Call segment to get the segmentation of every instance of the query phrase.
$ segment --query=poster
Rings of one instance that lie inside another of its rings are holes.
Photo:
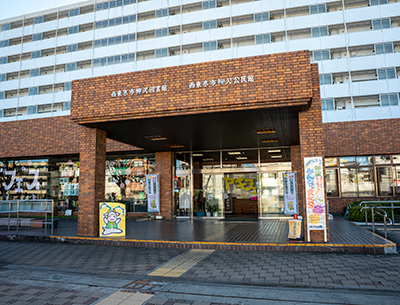
[[[294,219],[288,221],[289,225],[289,231],[288,238],[291,239],[300,239],[301,237],[301,232],[302,222],[303,221]]]
[[[99,213],[100,237],[125,237],[126,233],[126,223],[125,225],[126,211],[125,204],[120,203],[116,202],[104,202],[99,204]]]
[[[297,213],[298,214],[297,194],[296,175],[293,171],[289,173],[283,173],[283,179],[284,201],[284,214],[293,215]]]
[[[325,194],[324,187],[323,164],[323,157],[312,157],[310,158],[304,158],[305,187],[306,199],[307,226],[308,240],[310,240],[309,233],[310,230],[325,230],[325,241],[327,240],[326,229],[326,211]]]
[[[158,212],[160,211],[160,207],[159,200],[160,202],[159,189],[159,174],[154,174],[150,175],[146,175],[146,190],[147,194],[148,212]]]
[[[226,194],[225,192],[224,197],[224,205],[225,205],[224,209],[225,213],[231,213],[233,212],[232,207],[233,203],[233,199],[232,194]]]

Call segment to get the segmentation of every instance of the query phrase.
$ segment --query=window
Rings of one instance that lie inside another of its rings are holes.
[[[388,0],[370,0],[370,5],[373,6],[383,4],[387,4],[388,2]]]
[[[63,102],[63,111],[67,111],[70,110],[71,107],[70,102]]]
[[[0,99],[5,99],[5,92],[0,92]]]
[[[313,28],[311,30],[312,37],[319,37],[328,36],[328,28],[326,25],[325,27]]]
[[[6,64],[8,61],[8,57],[0,57],[0,64]]]
[[[259,22],[266,21],[270,20],[269,12],[262,12],[264,13],[260,13],[254,14],[254,22]]]
[[[38,113],[37,112],[37,106],[28,106],[27,110],[27,114],[29,115]]]
[[[71,45],[67,45],[66,50],[67,53],[72,52],[74,52],[78,50],[78,44],[75,44]]]
[[[124,0],[124,5],[127,5],[136,3],[136,0]]]
[[[380,54],[393,53],[393,44],[391,43],[387,43],[383,44],[376,44],[375,47],[375,54]]]
[[[334,103],[334,99],[322,99],[321,101],[321,105],[322,111],[326,111],[335,110]]]
[[[108,65],[124,63],[134,61],[135,59],[135,53],[130,53],[132,54],[128,54],[113,56],[106,58],[94,59],[93,62],[93,67],[99,67]]]
[[[168,36],[168,28],[162,28],[164,29],[159,29],[155,30],[155,35],[156,39],[158,37]]]
[[[378,69],[377,72],[378,80],[387,79],[392,79],[396,78],[396,73],[395,68],[388,68],[386,69]]]
[[[384,19],[376,20],[372,20],[372,26],[373,30],[383,29],[390,28],[391,28],[391,26],[390,19],[388,18]]]
[[[36,24],[43,23],[44,21],[44,16],[39,16],[41,17],[36,17],[33,19],[33,23]]]
[[[394,94],[388,94],[380,95],[380,98],[381,106],[394,106],[398,105],[398,94],[396,93]]]
[[[161,49],[155,50],[155,58],[167,57],[168,55],[168,48],[163,48],[165,49]]]
[[[330,74],[326,74],[324,75],[320,75],[319,77],[320,81],[320,85],[325,85],[332,84],[332,75]]]
[[[212,1],[208,1],[202,2],[202,8],[203,10],[207,9],[216,8],[216,0],[210,0]]]
[[[4,41],[0,41],[0,48],[9,46],[9,40],[2,40]]]
[[[124,24],[131,23],[136,21],[136,15],[130,15],[132,16],[127,16],[123,17],[122,23]],[[117,25],[121,24],[119,22],[118,24],[118,19],[120,18],[117,18],[116,26]]]
[[[69,27],[68,30],[68,35],[78,33],[79,31],[79,26],[75,26],[73,27]]]
[[[38,51],[31,52],[31,59],[40,58],[41,56],[41,52],[40,50]]]
[[[316,14],[323,13],[327,12],[326,5],[327,4],[322,4],[318,5],[313,5],[309,7],[309,13],[312,14]]]
[[[131,42],[136,40],[136,35],[134,34],[128,34],[130,35],[126,35],[122,36],[122,43],[124,43]]]
[[[33,34],[32,37],[32,41],[37,41],[42,40],[42,33],[37,33],[39,34]]]
[[[265,34],[263,35],[256,35],[255,38],[255,44],[259,44],[270,43],[271,41],[271,39],[270,34]]]
[[[96,7],[96,11],[108,9],[109,7],[109,2],[107,2],[105,3],[97,4]]]
[[[213,41],[209,42],[204,42],[203,45],[203,51],[217,50],[217,41]]]
[[[155,18],[159,18],[168,16],[168,8],[164,9],[156,10],[155,12]]]
[[[122,6],[122,2],[124,1],[120,0],[117,0],[115,1],[111,1],[110,4],[110,8],[118,7]]]
[[[68,83],[64,83],[64,91],[68,91],[72,90],[72,82],[66,82]]]
[[[33,88],[29,88],[28,91],[28,95],[37,95],[39,92],[39,87],[31,87]]]
[[[34,69],[30,70],[30,77],[35,77],[40,75],[40,69],[38,68],[36,69]]]
[[[6,81],[6,74],[0,74],[0,82]]]
[[[135,53],[130,53],[132,54],[125,54],[121,56],[121,63],[123,63],[135,61]]]
[[[322,50],[320,51],[313,51],[313,59],[314,61],[329,60],[330,58],[330,50]]]
[[[4,116],[3,111],[4,110],[0,110],[0,117],[3,117]]]
[[[69,10],[69,17],[71,17],[75,16],[80,15],[80,8],[75,8],[77,9],[73,9]]]
[[[203,30],[205,30],[217,28],[217,20],[213,20],[211,21],[207,21],[203,22],[202,26]]]
[[[77,63],[70,63],[66,64],[66,66],[65,71],[67,72],[77,70]]]
[[[9,23],[5,24],[2,24],[1,27],[1,31],[5,31],[10,30],[11,26],[11,24]]]

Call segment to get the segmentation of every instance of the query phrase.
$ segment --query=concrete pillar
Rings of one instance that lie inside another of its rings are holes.
[[[105,172],[106,150],[106,132],[98,129],[90,128],[83,128],[80,141],[80,167],[79,190],[79,201],[78,205],[79,209],[78,220],[78,236],[99,236],[99,203],[104,201],[105,193]]]
[[[174,152],[155,152],[156,168],[155,172],[159,174],[160,182],[160,214],[166,219],[172,219],[174,215],[173,203],[173,186],[174,172],[173,174],[174,166]]]

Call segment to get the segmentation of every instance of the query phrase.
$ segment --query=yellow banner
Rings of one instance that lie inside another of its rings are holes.
[[[126,210],[125,205],[117,202],[104,202],[99,204],[99,215],[100,237],[125,237],[126,225]]]
[[[302,221],[293,219],[294,220],[289,220],[289,231],[288,238],[291,239],[300,239],[301,235],[301,227]]]

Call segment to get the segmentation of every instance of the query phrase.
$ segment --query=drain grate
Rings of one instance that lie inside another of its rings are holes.
[[[124,292],[133,292],[150,293],[154,293],[154,292],[159,290],[166,286],[169,282],[164,282],[145,280],[138,280],[133,282],[132,282],[122,287]]]

